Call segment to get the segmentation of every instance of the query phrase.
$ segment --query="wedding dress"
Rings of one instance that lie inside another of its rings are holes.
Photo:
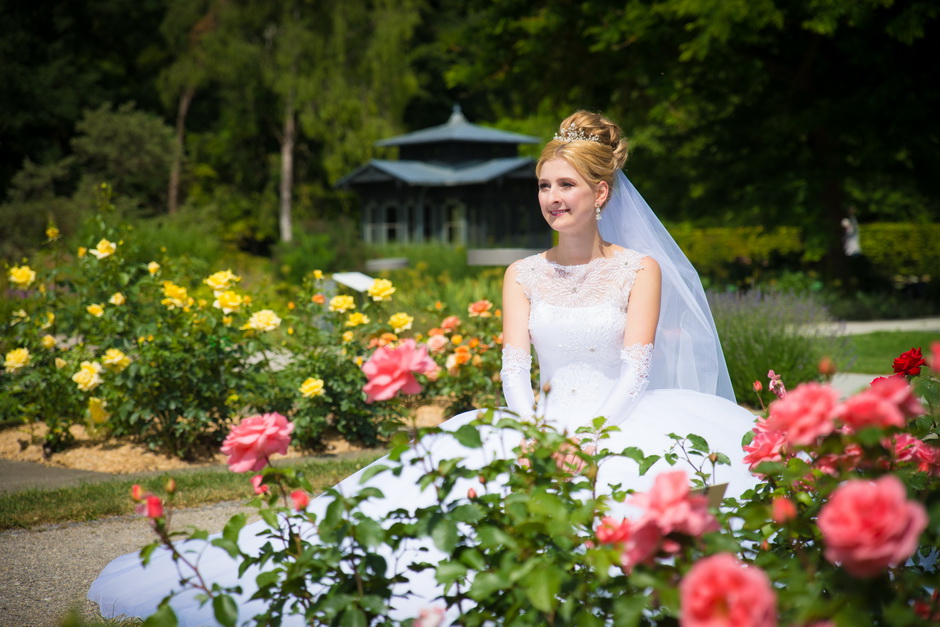
[[[643,265],[643,254],[623,249],[610,258],[600,258],[582,266],[559,266],[538,255],[519,261],[517,278],[531,300],[529,330],[539,361],[541,384],[551,383],[549,394],[542,394],[537,409],[522,407],[520,413],[533,413],[555,428],[573,433],[577,427],[590,423],[620,380],[626,361],[639,381],[650,361],[650,346],[623,350],[625,310],[633,280]],[[733,465],[717,467],[715,483],[729,483],[732,494],[738,494],[755,483],[742,459],[741,438],[753,425],[753,414],[722,397],[689,390],[661,389],[641,392],[642,382],[634,381],[627,386],[638,393],[628,399],[627,415],[607,417],[621,428],[603,445],[614,452],[633,445],[648,455],[661,454],[673,446],[669,434],[704,436],[712,449],[729,455]],[[178,585],[179,575],[167,552],[157,552],[148,566],[142,569],[137,554],[121,556],[108,565],[91,587],[88,598],[98,603],[104,616],[145,616],[155,611],[160,600]],[[448,434],[478,417],[476,410],[452,417],[429,445],[435,459],[466,456],[465,465],[481,465],[496,455],[510,456],[519,444],[519,435],[487,428],[483,449],[466,449]],[[416,482],[421,470],[409,466],[400,477],[384,472],[367,481],[391,499],[367,501],[364,513],[378,520],[404,502],[415,508],[434,504],[433,490],[420,491]],[[239,600],[241,621],[264,610],[263,604],[246,601],[251,593],[252,573],[237,579],[237,565],[220,549],[200,545],[199,571],[209,580],[224,585],[239,583],[247,589]],[[430,571],[409,574],[410,582],[401,586],[407,597],[396,601],[393,615],[400,619],[417,616],[422,608],[434,605],[439,590]],[[644,477],[638,474],[636,462],[623,458],[608,458],[599,468],[598,485],[618,484],[641,491],[649,487],[657,472],[670,467],[661,459]],[[192,593],[183,593],[171,602],[183,625],[213,625],[211,606],[200,607]],[[508,346],[504,351],[504,378],[529,377],[528,354]],[[257,548],[265,541],[254,536],[265,529],[263,521],[244,528],[238,542],[246,552]],[[417,546],[390,556],[393,568],[400,569],[419,555]],[[360,489],[363,470],[336,486],[347,495]],[[322,515],[328,499],[314,499],[308,509]],[[470,486],[482,492],[483,487],[469,481],[456,490],[464,495]],[[434,561],[432,546],[431,553],[420,555],[422,560]]]

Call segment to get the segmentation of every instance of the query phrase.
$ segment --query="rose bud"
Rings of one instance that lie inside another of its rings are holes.
[[[143,497],[142,487],[138,484],[134,484],[131,489],[131,493],[132,499],[136,502],[140,502]]]
[[[760,380],[755,380],[752,385],[753,389],[755,392],[759,393],[763,390],[763,386]]]
[[[468,491],[467,495],[468,499],[473,499],[477,498],[477,494],[474,488],[470,488]]]
[[[166,482],[165,487],[165,491],[169,494],[175,494],[177,487],[175,480],[173,478],[169,478]]]
[[[832,359],[825,355],[820,361],[818,365],[818,370],[821,375],[827,378],[830,378],[835,375],[837,371],[836,366]]]

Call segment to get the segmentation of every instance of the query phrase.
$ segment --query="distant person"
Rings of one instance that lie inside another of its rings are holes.
[[[848,212],[848,216],[842,219],[841,223],[844,230],[843,237],[843,246],[845,255],[849,257],[859,257],[862,253],[860,242],[860,234],[859,225],[856,216],[856,211],[855,207],[849,207]]]

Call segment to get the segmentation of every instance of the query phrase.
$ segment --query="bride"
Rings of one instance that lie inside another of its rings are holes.
[[[627,144],[617,125],[599,114],[579,110],[564,120],[537,162],[539,206],[546,221],[558,234],[557,247],[513,263],[506,271],[503,289],[503,391],[509,411],[525,419],[534,419],[570,434],[601,415],[618,428],[603,445],[613,452],[632,445],[648,454],[661,454],[674,446],[669,434],[704,436],[711,448],[729,456],[731,466],[717,466],[712,481],[729,485],[729,494],[739,495],[755,483],[742,460],[741,438],[753,425],[754,415],[736,405],[718,337],[697,273],[621,170],[627,158]],[[136,554],[121,556],[108,565],[91,587],[88,595],[106,616],[148,616],[163,597],[178,588],[179,575],[168,551],[157,552],[145,569]],[[431,449],[438,458],[462,457],[471,468],[496,452],[512,456],[520,436],[486,430],[483,449],[466,449],[449,435],[478,417],[476,410],[450,418],[434,438]],[[403,502],[416,509],[436,502],[418,483],[419,467],[410,465],[399,475],[379,473],[364,482],[394,499],[366,501],[363,512],[380,521]],[[431,571],[405,572],[409,556],[396,553],[403,595],[394,599],[391,617],[400,620],[416,617],[421,610],[434,605],[441,592]],[[204,546],[198,565],[203,578],[223,586],[242,585],[239,617],[248,617],[265,610],[260,601],[250,601],[253,574],[238,575],[237,563],[219,548]],[[648,489],[658,471],[670,468],[662,458],[642,477],[631,459],[612,457],[599,466],[597,488]],[[202,607],[191,590],[174,596],[171,604],[182,625],[214,624],[211,603]],[[242,529],[238,545],[247,553],[262,546],[263,521]],[[539,360],[542,396],[537,403],[530,382],[532,344]],[[347,495],[359,490],[368,467],[336,486]],[[315,498],[307,509],[322,517],[329,499]],[[427,546],[407,549],[414,559]]]

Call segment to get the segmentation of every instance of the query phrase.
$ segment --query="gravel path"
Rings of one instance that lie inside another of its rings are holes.
[[[34,627],[59,626],[67,612],[76,611],[85,621],[100,619],[96,605],[84,598],[90,584],[109,561],[122,554],[135,551],[153,539],[152,533],[145,519],[138,516],[122,516],[91,522],[49,526],[26,531],[21,530],[0,532],[0,617],[2,627]],[[212,532],[219,532],[231,516],[240,511],[250,513],[254,510],[244,508],[240,503],[229,502],[204,507],[176,510],[173,515],[173,527],[179,529],[194,525]]]

